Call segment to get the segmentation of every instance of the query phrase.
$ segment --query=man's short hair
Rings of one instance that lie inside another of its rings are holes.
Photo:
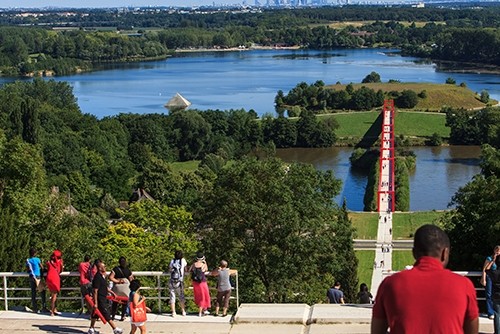
[[[450,241],[448,236],[442,229],[435,225],[428,224],[422,226],[415,231],[414,242],[414,252],[416,255],[416,257],[426,256],[439,257],[443,249],[450,247]]]

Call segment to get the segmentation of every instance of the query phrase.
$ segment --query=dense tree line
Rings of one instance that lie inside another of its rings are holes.
[[[464,27],[497,27],[499,23],[500,10],[499,6],[489,6],[487,10],[471,9],[468,4],[462,9],[429,7],[416,9],[405,6],[400,7],[364,6],[354,6],[288,9],[264,9],[252,12],[244,12],[237,9],[222,11],[216,11],[208,9],[173,11],[169,9],[159,10],[125,11],[121,9],[75,9],[71,10],[75,15],[67,17],[54,10],[44,10],[39,12],[44,15],[30,16],[15,15],[20,11],[4,11],[0,17],[0,25],[46,25],[81,27],[135,27],[146,28],[151,27],[172,28],[189,27],[206,29],[211,28],[215,29],[224,27],[228,25],[256,27],[261,26],[265,29],[273,29],[285,26],[293,27],[302,26],[312,23],[327,23],[333,21],[404,21],[445,22],[449,25]]]
[[[0,27],[0,68],[4,75],[30,75],[34,73],[62,75],[92,69],[96,63],[109,62],[119,62],[163,58],[177,48],[225,48],[245,46],[256,44],[267,46],[281,45],[300,46],[304,48],[326,50],[341,48],[373,47],[382,46],[402,48],[403,54],[443,60],[499,65],[500,31],[498,27],[498,16],[493,16],[492,12],[499,13],[496,6],[490,11],[453,10],[441,9],[411,10],[402,8],[391,9],[375,7],[350,7],[346,8],[304,9],[281,11],[265,11],[261,13],[232,13],[186,14],[163,12],[154,13],[144,12],[139,15],[134,13],[105,11],[78,11],[69,24],[67,18],[56,13],[45,12],[42,16],[24,18],[8,12],[0,16],[6,25],[34,25],[30,27]],[[375,20],[359,27],[331,28],[329,22],[350,20]],[[63,18],[71,27],[80,27],[80,30],[50,31],[45,23],[57,24]],[[115,27],[119,31],[104,31],[84,30],[89,26]],[[421,20],[430,22],[418,28],[415,23],[408,25],[397,22],[406,20],[412,22]],[[120,27],[137,28],[139,32],[134,34],[120,33]],[[150,31],[141,28],[164,28]],[[36,24],[42,24],[47,28],[36,28]],[[447,24],[436,24],[439,20]],[[474,26],[472,22],[482,22]]]
[[[470,111],[462,109],[446,109],[446,126],[450,127],[450,143],[457,145],[476,145],[489,144],[498,147],[500,144],[500,109],[493,107],[489,107],[483,109]]]
[[[121,255],[128,257],[133,270],[166,270],[165,258],[170,258],[176,249],[183,249],[189,259],[199,249],[206,250],[209,263],[215,266],[222,257],[240,271],[240,292],[242,300],[252,302],[302,302],[315,303],[323,301],[325,288],[335,280],[342,280],[348,300],[355,301],[357,263],[352,246],[353,230],[345,207],[339,207],[331,200],[339,193],[340,183],[331,172],[316,171],[311,165],[287,164],[275,158],[250,158],[243,155],[260,141],[260,125],[253,114],[238,110],[228,111],[179,111],[170,115],[121,115],[98,120],[93,116],[81,114],[68,83],[38,80],[6,85],[0,91],[0,232],[5,241],[0,247],[0,254],[10,259],[14,254],[18,261],[2,261],[0,271],[24,271],[23,259],[30,245],[35,245],[45,259],[56,247],[64,252],[66,268],[74,270],[85,253],[114,264]],[[193,172],[173,172],[170,160],[202,158],[199,168]],[[127,201],[135,188],[145,189],[155,200]],[[314,116],[303,122],[314,128]]]

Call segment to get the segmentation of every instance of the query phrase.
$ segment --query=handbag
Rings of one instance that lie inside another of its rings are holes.
[[[40,279],[36,279],[37,283],[38,283],[37,286],[37,290],[38,292],[42,292],[42,291],[46,290],[46,283],[45,281]]]
[[[134,302],[130,302],[129,309],[130,307],[130,313],[132,320],[132,322],[139,323],[147,321],[147,312],[145,300],[141,300],[137,305],[134,305]]]

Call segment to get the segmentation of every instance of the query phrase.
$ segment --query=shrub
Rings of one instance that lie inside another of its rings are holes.
[[[422,90],[418,95],[419,98],[423,99],[427,98],[428,94],[427,96],[427,92],[426,90]]]
[[[456,80],[450,77],[448,77],[445,82],[446,84],[450,84],[454,85],[456,84]]]
[[[418,101],[418,97],[416,93],[414,91],[410,90],[404,90],[398,98],[396,98],[395,103],[397,107],[402,108],[413,108],[417,105]]]

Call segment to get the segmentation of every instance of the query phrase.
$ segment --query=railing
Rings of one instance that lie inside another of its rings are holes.
[[[31,300],[31,294],[27,297],[21,297],[9,296],[9,292],[22,291],[31,291],[30,287],[9,287],[8,282],[8,278],[26,278],[26,283],[28,280],[29,274],[24,272],[0,272],[0,276],[3,281],[2,296],[0,297],[0,301],[4,301],[4,309],[9,311],[9,301],[22,300]],[[168,291],[169,291],[168,286],[163,288],[161,280],[164,278],[168,279],[170,277],[170,273],[166,272],[152,271],[148,272],[146,271],[138,272],[134,271],[133,273],[134,277],[151,277],[155,278],[156,286],[152,287],[151,286],[141,287],[141,290],[155,290],[158,294],[154,297],[149,298],[157,300],[159,313],[161,313],[161,301],[170,299]],[[84,306],[83,301],[80,295],[80,287],[78,286],[62,287],[60,291],[73,291],[77,292],[75,296],[65,296],[62,292],[58,299],[62,300],[80,300],[82,307]],[[233,289],[235,292],[235,296],[231,296],[231,299],[236,300],[236,306],[239,307],[239,296],[238,275],[236,272],[235,277],[235,286]],[[68,272],[66,271],[61,273],[61,278],[68,277],[74,277],[79,278],[79,272]],[[167,291],[167,295],[161,294],[165,290]],[[186,300],[193,297],[186,296]],[[192,287],[187,288],[192,290]]]
[[[482,292],[486,289],[483,288],[485,287],[479,286],[479,280],[475,280],[474,278],[478,278],[482,276],[482,271],[454,271],[454,274],[455,273],[462,276],[467,277],[471,280],[475,287],[476,293],[476,299],[479,301],[484,301],[487,299],[484,297],[478,297],[477,294],[478,292]],[[387,271],[382,273],[384,278],[393,274],[397,272],[395,271]]]

